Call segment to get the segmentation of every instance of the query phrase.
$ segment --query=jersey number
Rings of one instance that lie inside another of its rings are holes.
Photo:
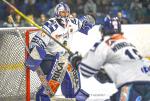
[[[136,57],[137,55],[139,59],[142,59],[142,56],[137,53],[139,52],[135,49],[131,49],[133,50],[126,49],[125,51],[125,55],[126,55],[131,59],[136,59]]]

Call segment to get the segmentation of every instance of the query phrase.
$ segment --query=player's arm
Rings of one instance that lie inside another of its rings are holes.
[[[113,82],[106,72],[103,68],[101,68],[98,73],[94,75],[94,78],[101,83],[109,83],[107,82],[112,83],[113,83]]]
[[[57,22],[56,24],[56,20],[53,18],[49,19],[42,27],[42,29],[50,35],[56,30],[57,30],[58,26],[59,26]]]
[[[73,28],[73,32],[78,31],[82,33],[87,35],[89,30],[95,25],[95,20],[92,16],[88,15],[84,16],[82,16],[78,18],[70,19],[73,25],[74,25]],[[76,30],[76,28],[77,28],[77,29]]]
[[[44,32],[40,31],[38,32],[37,32],[35,36],[32,38],[30,45],[30,54],[27,60],[26,61],[26,65],[27,65],[29,66],[31,70],[35,71],[39,66],[44,58],[45,58],[46,54],[46,53],[45,49],[50,41],[50,39]],[[54,28],[53,26],[53,22],[52,24],[51,20],[49,20],[43,25],[43,29],[45,30],[50,34],[52,34],[54,30],[55,29],[58,27]]]
[[[85,15],[87,16],[83,16],[79,18],[79,30],[78,31],[87,35],[89,30],[92,29],[92,28],[95,24],[95,18],[94,17],[90,15]]]
[[[104,64],[107,54],[106,56],[107,50],[108,49],[106,45],[107,44],[98,45],[101,43],[99,42],[97,43],[95,43],[93,47],[94,48],[91,48],[87,54],[82,58],[82,56],[77,54],[77,53],[75,54],[71,57],[69,59],[72,65],[77,69],[79,68],[81,73],[84,77],[88,78],[92,76],[94,76],[99,82],[103,83],[108,82],[112,82],[108,75],[107,74],[102,68],[103,63]]]
[[[41,31],[38,31],[34,37],[32,39],[30,43],[30,48],[29,46],[30,54],[26,61],[26,65],[28,65],[29,66],[31,70],[35,71],[39,66],[44,58],[45,58],[46,54],[45,48],[46,48],[49,41],[49,37]]]

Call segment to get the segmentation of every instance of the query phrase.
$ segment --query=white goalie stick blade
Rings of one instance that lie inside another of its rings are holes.
[[[94,17],[91,15],[87,15],[85,16],[87,20],[87,22],[88,22],[94,25],[95,25],[96,21]]]

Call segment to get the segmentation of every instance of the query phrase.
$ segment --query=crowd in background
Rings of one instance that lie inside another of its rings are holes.
[[[137,24],[150,23],[150,0],[6,0],[11,3],[17,8],[31,19],[35,21],[37,24],[42,25],[43,25],[44,22],[54,15],[54,8],[56,5],[57,4],[62,1],[66,2],[70,7],[71,11],[71,16],[74,17],[79,17],[84,15],[89,14],[93,15],[96,19],[96,24],[98,24],[102,23],[102,19],[108,14],[112,16],[118,16],[123,24]],[[10,18],[10,15],[12,15],[15,21],[16,25],[16,26],[25,27],[33,26],[23,19],[22,19],[20,15],[16,14],[11,8],[2,1],[0,1],[0,27],[10,27],[12,26],[12,22]]]

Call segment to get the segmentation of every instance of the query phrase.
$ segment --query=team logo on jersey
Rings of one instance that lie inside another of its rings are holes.
[[[141,68],[141,71],[146,74],[150,73],[150,65],[149,67],[145,66]]]

